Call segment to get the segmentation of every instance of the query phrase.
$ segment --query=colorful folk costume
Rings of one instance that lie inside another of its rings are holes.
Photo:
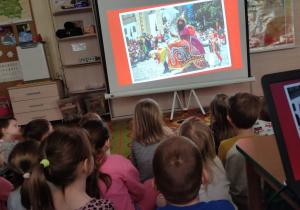
[[[193,64],[193,68],[201,69],[206,67],[207,63],[205,59],[205,52],[204,48],[202,44],[196,36],[196,32],[193,27],[194,26],[189,25],[185,25],[186,21],[183,17],[179,17],[177,21],[177,26],[178,36],[171,34],[173,36],[178,37],[181,39],[176,41],[172,40],[168,45],[169,69],[184,69],[188,67]]]
[[[170,72],[170,70],[168,66],[168,45],[163,41],[163,37],[160,32],[159,34],[160,35],[156,37],[157,41],[157,45],[155,50],[151,50],[149,54],[150,56],[151,57],[156,60],[158,64],[162,63],[164,66],[164,70],[163,74]]]
[[[209,30],[208,34],[209,42],[209,62],[208,60],[210,67],[213,67],[220,66],[222,62],[222,57],[220,55],[220,44],[217,39],[215,34],[214,34],[212,30]]]

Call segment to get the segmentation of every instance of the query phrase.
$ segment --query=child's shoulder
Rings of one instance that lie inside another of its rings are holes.
[[[212,201],[205,203],[206,204],[202,206],[201,209],[208,209],[212,210],[216,209],[217,210],[217,209],[228,210],[234,210],[234,206],[227,200],[214,200],[216,201]]]
[[[12,141],[14,142],[9,142],[4,140],[2,141],[1,142],[1,146],[2,150],[9,149],[10,149],[16,145],[16,144],[20,142],[17,140]]]
[[[239,138],[240,137],[236,136],[235,137],[221,141],[220,146],[221,148],[221,146],[224,147],[230,147],[234,145]]]
[[[175,210],[179,209],[186,210],[223,210],[234,210],[234,208],[232,204],[227,200],[214,200],[216,201],[205,202],[201,202],[193,205],[181,207],[180,208],[176,206],[171,205],[167,205],[163,207],[159,208],[156,209],[161,210]]]
[[[127,169],[133,166],[130,160],[129,160],[121,155],[107,155],[107,158],[104,165],[102,167],[106,168],[107,167],[111,169],[114,168],[114,170],[122,170]]]
[[[120,162],[118,163],[122,162],[125,162],[130,161],[124,157],[124,156],[116,154],[111,154],[113,155],[107,155],[107,160],[114,162]]]
[[[0,187],[2,191],[3,189],[3,192],[12,192],[13,190],[13,186],[9,181],[2,177],[0,177]]]

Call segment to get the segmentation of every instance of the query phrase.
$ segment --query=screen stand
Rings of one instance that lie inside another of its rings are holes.
[[[197,103],[199,107],[200,108],[203,115],[206,116],[206,114],[196,94],[193,88],[192,90],[191,88],[190,93],[187,105],[186,107],[183,107],[182,101],[181,100],[177,92],[178,91],[174,91],[174,95],[173,100],[172,109],[170,119],[170,123],[173,119],[174,111],[175,107],[176,97],[178,100],[182,110],[187,111],[189,108],[190,102],[192,95],[194,96]]]

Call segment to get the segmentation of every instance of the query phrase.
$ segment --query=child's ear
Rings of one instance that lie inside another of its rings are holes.
[[[83,172],[88,172],[89,170],[89,160],[87,159],[85,159],[83,163],[83,164],[82,168]]]
[[[233,124],[232,120],[228,114],[226,117],[230,124],[233,125]]]
[[[207,170],[203,170],[202,175],[202,185],[206,185],[209,181],[209,177],[206,171]]]
[[[159,190],[155,182],[155,178],[152,178],[152,188],[155,190]]]
[[[2,128],[1,131],[1,133],[4,134],[2,135],[7,134],[7,129],[6,128]]]

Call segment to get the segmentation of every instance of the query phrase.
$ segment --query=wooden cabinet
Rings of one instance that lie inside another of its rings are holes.
[[[59,120],[63,119],[62,115],[57,103],[59,99],[63,97],[63,90],[62,85],[60,81],[56,81],[54,82],[50,82],[38,84],[27,85],[19,86],[8,88],[9,93],[15,117],[20,125],[24,125],[32,120],[37,119],[46,119],[50,121]]]
[[[62,9],[63,6],[73,7],[74,6],[66,1],[62,4],[54,0],[49,0],[51,6],[55,30],[64,29],[65,22],[77,22],[78,27],[82,22],[82,26],[94,26],[95,30],[95,33],[89,34],[85,34],[78,36],[72,36],[61,39],[57,38],[57,42],[58,42],[62,65],[64,69],[65,78],[67,87],[70,94],[76,93],[89,92],[92,86],[102,90],[106,86],[103,66],[100,60],[98,60],[87,62],[82,62],[82,59],[94,57],[101,58],[98,36],[96,29],[96,25],[94,15],[94,10],[92,2],[91,0],[88,7],[67,9]]]
[[[89,1],[88,7],[78,8],[70,8],[75,5],[70,4],[70,1],[64,1],[62,4],[61,1],[49,0],[52,12],[55,31],[65,28],[65,23],[70,22],[77,23],[78,28],[82,23],[82,26],[94,26],[95,33],[79,35],[80,36],[72,36],[64,38],[57,38],[57,43],[58,43],[65,80],[69,95],[78,94],[83,94],[97,91],[103,96],[106,91],[106,84],[104,71],[102,63],[98,36],[94,14],[94,8],[92,0]],[[89,60],[89,62],[83,62],[83,59],[88,58],[92,58],[95,57],[100,59]],[[67,7],[71,9],[61,9]]]

